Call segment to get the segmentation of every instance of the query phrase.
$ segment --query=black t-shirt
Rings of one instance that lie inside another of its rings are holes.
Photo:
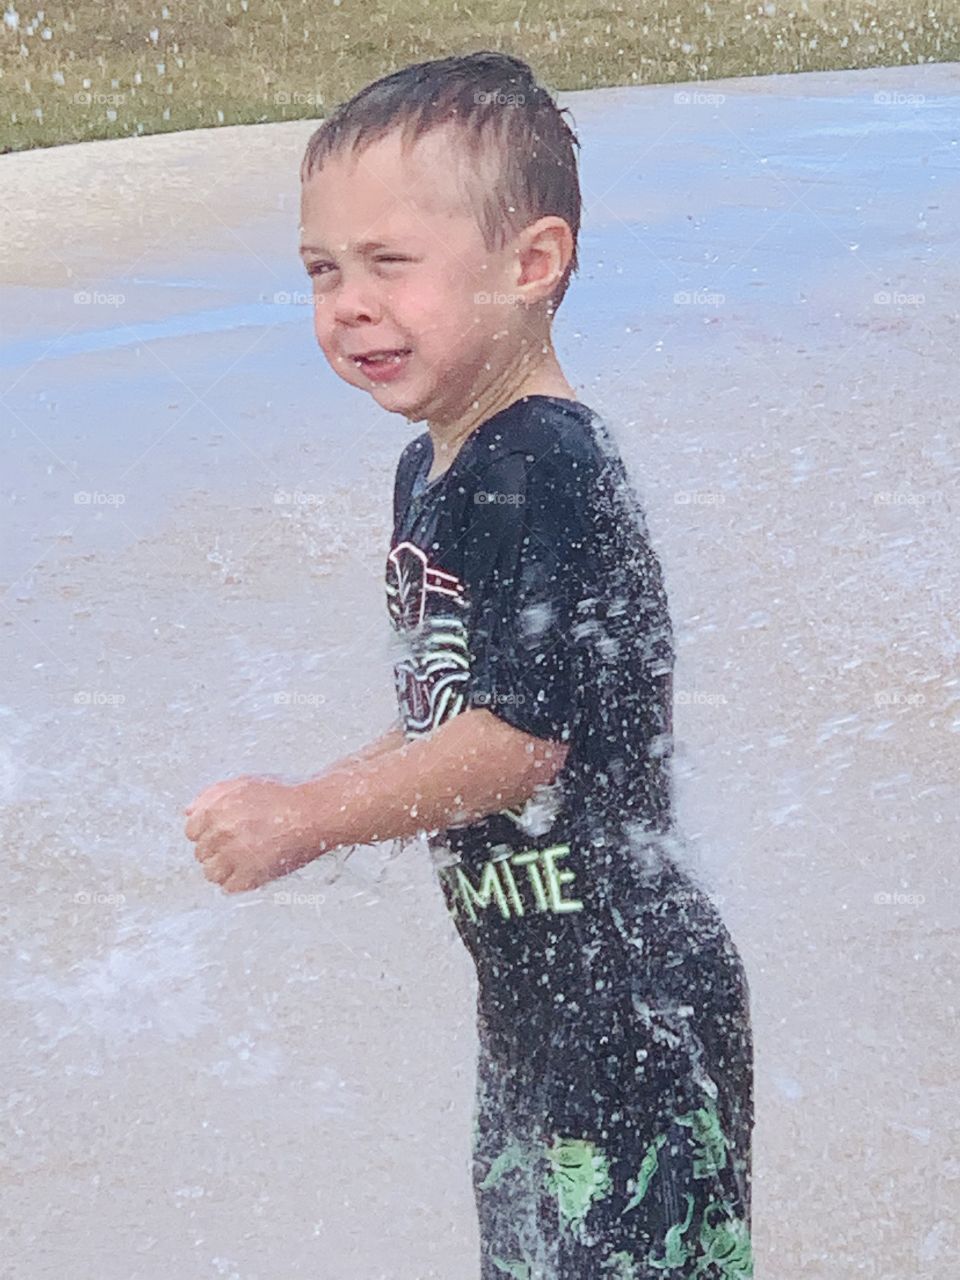
[[[712,1025],[736,1027],[744,1016],[740,960],[714,906],[684,869],[683,844],[674,826],[671,779],[673,639],[661,569],[621,459],[601,419],[580,402],[539,395],[524,397],[476,427],[446,472],[427,484],[433,453],[428,432],[403,449],[396,476],[393,538],[387,561],[387,603],[398,649],[395,670],[400,717],[409,738],[429,733],[456,713],[482,706],[532,736],[570,743],[562,772],[524,805],[430,835],[429,844],[447,907],[477,966],[479,1028],[484,1049],[505,1066],[505,1076],[542,1093],[542,1109],[558,1132],[594,1134],[603,1096],[621,1100],[643,1087],[656,1100],[684,1074],[669,1053],[701,1053],[687,1014],[698,1010],[697,1034],[720,1045]]]
[[[648,541],[646,523],[615,445],[601,419],[580,402],[533,394],[484,420],[467,439],[445,473],[427,483],[433,452],[429,431],[408,443],[396,472],[393,538],[387,562],[387,604],[399,651],[394,666],[400,714],[408,739],[429,733],[456,713],[480,706],[535,737],[570,743],[567,761],[552,786],[542,786],[527,804],[429,836],[448,907],[477,961],[503,948],[491,945],[502,926],[524,916],[558,917],[584,909],[580,861],[593,849],[623,844],[628,834],[669,832],[673,823],[671,778],[673,637],[659,562]]]

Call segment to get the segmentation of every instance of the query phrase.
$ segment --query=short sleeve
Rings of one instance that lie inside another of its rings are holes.
[[[577,677],[575,634],[578,601],[588,592],[592,566],[585,499],[569,458],[554,453],[541,461],[513,452],[488,466],[473,497],[464,548],[463,571],[470,607],[469,647],[470,657],[469,707],[485,708],[522,731],[546,740],[565,741],[571,736]]]
[[[409,503],[415,476],[422,459],[424,440],[422,436],[408,443],[404,448],[398,460],[394,481],[393,504],[393,525],[395,531]]]

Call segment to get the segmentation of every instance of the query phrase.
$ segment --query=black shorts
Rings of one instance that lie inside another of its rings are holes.
[[[528,1017],[502,1016],[504,981],[480,970],[478,1013],[479,1051],[473,1127],[473,1177],[481,1240],[481,1280],[680,1280],[748,1280],[753,1274],[750,1219],[753,1058],[748,985],[739,955],[710,901],[687,882],[675,882],[666,898],[648,899],[649,912],[636,913],[625,930],[623,918],[600,943],[610,978],[599,997],[576,999],[576,975],[572,970],[551,984],[550,1012],[539,1015],[527,992]]]

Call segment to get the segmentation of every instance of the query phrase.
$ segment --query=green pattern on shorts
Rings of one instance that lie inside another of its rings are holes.
[[[578,1223],[585,1217],[592,1203],[607,1196],[613,1189],[607,1157],[588,1140],[559,1137],[547,1152],[552,1167],[547,1174],[548,1186],[556,1193],[561,1214],[568,1224]]]
[[[683,1266],[699,1255],[693,1270],[688,1273],[690,1280],[698,1280],[710,1274],[722,1276],[723,1280],[753,1280],[753,1261],[750,1235],[745,1222],[731,1213],[730,1205],[711,1199],[704,1211],[697,1242],[681,1238],[690,1227],[694,1210],[694,1197],[686,1192],[687,1211],[683,1222],[672,1226],[666,1233],[664,1257],[657,1259],[650,1253],[647,1264],[659,1270],[670,1270]],[[711,1221],[712,1215],[717,1215],[717,1221]]]
[[[481,1189],[485,1190],[496,1186],[507,1173],[517,1169],[525,1168],[530,1160],[530,1148],[525,1144],[518,1142],[511,1142],[494,1160],[486,1176],[480,1185]]]
[[[516,1280],[532,1280],[530,1265],[521,1261],[507,1261],[495,1255],[491,1259],[497,1269]]]
[[[693,1140],[696,1144],[693,1171],[694,1178],[710,1177],[725,1169],[727,1161],[727,1140],[722,1131],[715,1104],[711,1101],[708,1105],[676,1118],[676,1123],[691,1128]]]
[[[727,1200],[712,1194],[701,1214],[697,1239],[684,1238],[693,1221],[696,1199],[690,1192],[685,1192],[686,1210],[682,1222],[673,1223],[665,1233],[662,1256],[658,1258],[652,1250],[646,1259],[649,1267],[667,1271],[681,1267],[696,1259],[695,1267],[689,1274],[689,1280],[698,1280],[707,1275],[718,1275],[724,1280],[753,1280],[753,1260],[750,1233],[746,1223]],[[692,1174],[695,1179],[714,1178],[727,1167],[729,1143],[722,1129],[715,1104],[712,1100],[704,1106],[675,1117],[674,1124],[690,1129],[693,1148]],[[623,1212],[640,1204],[658,1167],[658,1152],[666,1141],[666,1134],[660,1134],[648,1148],[637,1176],[635,1194]]]
[[[700,1242],[704,1252],[697,1270],[698,1275],[712,1265],[717,1265],[724,1280],[752,1280],[753,1272],[752,1246],[749,1230],[742,1218],[731,1216],[728,1205],[712,1201],[704,1212],[700,1235]],[[715,1225],[710,1223],[710,1215],[715,1209],[721,1216]]]
[[[695,1200],[692,1194],[687,1191],[684,1195],[687,1202],[687,1210],[683,1223],[674,1224],[667,1230],[665,1238],[665,1252],[663,1258],[657,1260],[651,1253],[648,1259],[649,1265],[657,1269],[667,1270],[683,1266],[690,1258],[690,1244],[682,1240],[682,1236],[689,1228],[693,1217]]]
[[[660,1134],[650,1145],[642,1160],[636,1180],[636,1188],[632,1198],[621,1212],[621,1216],[641,1203],[658,1166],[658,1151],[666,1140],[666,1135]]]
[[[637,1264],[631,1255],[625,1251],[618,1251],[607,1259],[601,1266],[601,1270],[610,1273],[609,1280],[640,1280],[640,1273],[637,1268]]]

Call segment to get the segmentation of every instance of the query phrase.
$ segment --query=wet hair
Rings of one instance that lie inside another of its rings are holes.
[[[577,248],[581,216],[581,192],[574,148],[580,145],[575,134],[548,91],[537,83],[531,67],[521,59],[500,52],[482,51],[409,65],[369,84],[331,113],[309,139],[301,167],[301,181],[307,181],[330,156],[358,152],[399,128],[405,149],[435,128],[452,122],[464,143],[469,163],[464,169],[463,187],[467,205],[474,212],[488,252],[502,248],[510,237],[543,216],[559,216],[569,224],[573,239],[573,254],[549,301],[549,309],[555,311],[564,297],[572,274],[578,269]]]

